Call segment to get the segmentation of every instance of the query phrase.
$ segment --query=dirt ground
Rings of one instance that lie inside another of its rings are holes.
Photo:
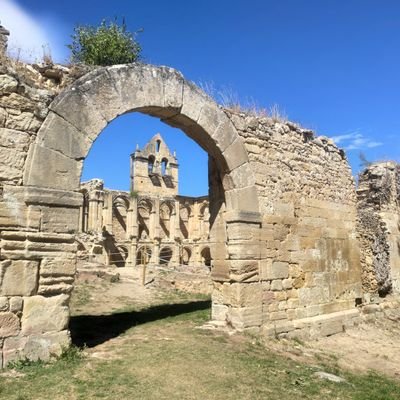
[[[375,371],[400,380],[400,309],[388,312],[387,317],[370,322],[366,322],[343,333],[311,341],[276,339],[268,338],[263,341],[267,349],[277,353],[299,361],[313,364],[317,360],[323,364],[325,360],[330,363],[334,362],[338,368],[358,372]],[[80,279],[74,292],[72,302],[72,315],[76,316],[109,314],[133,305],[141,307],[163,304],[184,298],[185,294],[184,290],[176,290],[176,286],[193,290],[197,286],[192,284],[194,278],[190,273],[177,276],[165,276],[153,270],[147,271],[146,286],[142,286],[142,278],[141,269],[122,268],[117,270],[118,275],[116,279],[116,270],[108,270],[108,274],[104,278]],[[123,336],[114,335],[109,341],[102,341],[100,345],[95,345],[88,350],[93,357],[113,357],[111,349],[118,343],[128,339]],[[206,299],[207,276],[201,278],[199,299]],[[240,333],[232,336],[232,332],[226,332],[234,340],[240,340]]]

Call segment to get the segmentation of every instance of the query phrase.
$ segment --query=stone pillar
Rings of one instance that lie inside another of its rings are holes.
[[[109,234],[112,234],[113,229],[112,228],[113,205],[112,193],[106,193],[105,198],[103,212],[103,225]]]
[[[176,242],[172,248],[173,248],[173,252],[170,264],[174,268],[180,265],[180,252],[181,244],[180,242]]]
[[[137,246],[136,239],[135,239],[131,241],[128,252],[128,258],[127,260],[128,266],[135,267],[136,265],[136,258]]]
[[[201,245],[197,243],[193,246],[193,250],[191,262],[193,265],[198,266],[202,265],[200,251]]]
[[[169,223],[169,238],[171,239],[175,239],[175,231],[176,219],[177,217],[175,207],[172,208]]]
[[[136,238],[138,234],[137,215],[137,199],[135,198],[131,198],[129,206],[129,208],[127,211],[127,221],[126,238],[127,240],[131,240],[132,238]]]
[[[88,227],[89,231],[100,232],[102,228],[103,223],[102,219],[104,199],[104,195],[102,191],[95,190],[95,191],[89,193],[89,216]]]
[[[57,190],[33,187],[4,186],[3,198],[0,194],[0,214],[7,217],[7,230],[0,229],[1,255],[0,267],[2,275],[0,282],[0,293],[2,301],[2,307],[0,315],[0,369],[9,363],[26,357],[48,359],[53,355],[59,355],[70,343],[70,336],[68,332],[69,312],[68,306],[76,269],[76,257],[77,245],[75,236],[79,229],[79,213],[82,202],[82,194],[73,191]],[[12,199],[12,208],[2,199]],[[4,216],[0,224],[4,226]],[[18,214],[12,211],[18,209]]]
[[[96,222],[98,213],[97,208],[97,204],[98,206],[97,200],[92,198],[89,198],[89,205],[88,224],[88,230],[91,231],[96,231]],[[92,194],[89,195],[92,196]]]
[[[80,232],[84,232],[83,221],[84,223],[84,208],[82,204],[79,208],[79,224],[78,231]]]
[[[180,230],[180,207],[179,200],[175,200],[175,219],[174,221],[175,225],[173,229],[174,234],[173,237],[174,238],[179,238],[181,237]]]
[[[158,265],[159,265],[160,246],[160,241],[155,239],[154,244],[152,251],[151,260],[150,259],[151,264]]]
[[[160,200],[158,197],[154,199],[153,206],[151,214],[151,220],[150,225],[151,229],[150,236],[151,239],[158,239],[160,235],[159,229],[160,231],[159,223],[160,215],[159,210],[160,212]]]
[[[97,224],[96,229],[99,233],[100,232],[102,231],[103,223],[103,218],[104,198],[104,192],[102,191],[98,191],[97,194],[98,201],[97,210]]]
[[[224,217],[226,221],[226,229],[229,240],[227,247],[228,253],[228,258],[226,268],[221,270],[223,276],[225,270],[229,279],[229,283],[230,289],[236,293],[236,299],[232,300],[224,299],[225,303],[228,307],[226,318],[233,327],[239,330],[251,329],[254,330],[260,329],[263,323],[263,288],[260,275],[262,251],[261,232],[262,219],[260,214],[247,212],[230,211],[225,213]]]
[[[194,203],[193,208],[193,216],[191,220],[191,224],[189,234],[192,239],[198,239],[200,236],[200,210],[200,204],[198,203]]]

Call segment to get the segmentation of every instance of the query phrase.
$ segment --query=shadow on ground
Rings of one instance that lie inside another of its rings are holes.
[[[208,301],[198,301],[180,304],[171,304],[155,306],[146,309],[142,311],[135,311],[123,312],[106,315],[81,315],[71,317],[69,328],[71,333],[72,343],[79,347],[93,347],[113,338],[118,336],[133,327],[142,324],[167,318],[202,310],[209,309],[212,303]]]

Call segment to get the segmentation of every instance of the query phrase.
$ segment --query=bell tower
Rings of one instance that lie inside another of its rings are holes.
[[[140,193],[153,194],[167,196],[176,196],[178,193],[178,170],[179,166],[175,154],[171,154],[169,149],[161,135],[158,132],[147,144],[142,151],[137,148],[135,152],[131,154],[130,163],[130,168],[131,190]]]

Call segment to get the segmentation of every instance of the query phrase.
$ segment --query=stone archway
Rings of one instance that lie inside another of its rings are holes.
[[[82,77],[57,97],[50,106],[50,111],[39,131],[35,142],[31,144],[25,166],[20,199],[33,213],[39,209],[43,218],[33,226],[30,221],[26,221],[27,230],[9,237],[25,244],[24,260],[36,260],[39,280],[37,290],[32,289],[24,300],[30,313],[22,315],[24,346],[31,340],[41,343],[38,354],[49,354],[49,349],[68,340],[68,302],[77,251],[74,236],[79,226],[79,210],[82,205],[82,194],[78,192],[83,162],[95,140],[108,123],[120,115],[130,112],[140,112],[159,118],[167,124],[179,128],[208,152],[210,157],[211,179],[210,217],[211,256],[213,260],[212,278],[215,284],[235,287],[235,293],[240,297],[240,291],[257,279],[261,252],[260,239],[261,218],[254,176],[243,142],[230,120],[219,106],[192,83],[185,80],[180,73],[170,68],[133,64],[100,68]],[[213,296],[212,319],[221,323],[229,322],[234,327],[246,327],[247,305],[233,299],[228,290],[223,290],[224,296]],[[261,312],[257,306],[257,322],[261,317]],[[40,321],[34,319],[41,313]],[[17,347],[9,349],[16,352]]]

